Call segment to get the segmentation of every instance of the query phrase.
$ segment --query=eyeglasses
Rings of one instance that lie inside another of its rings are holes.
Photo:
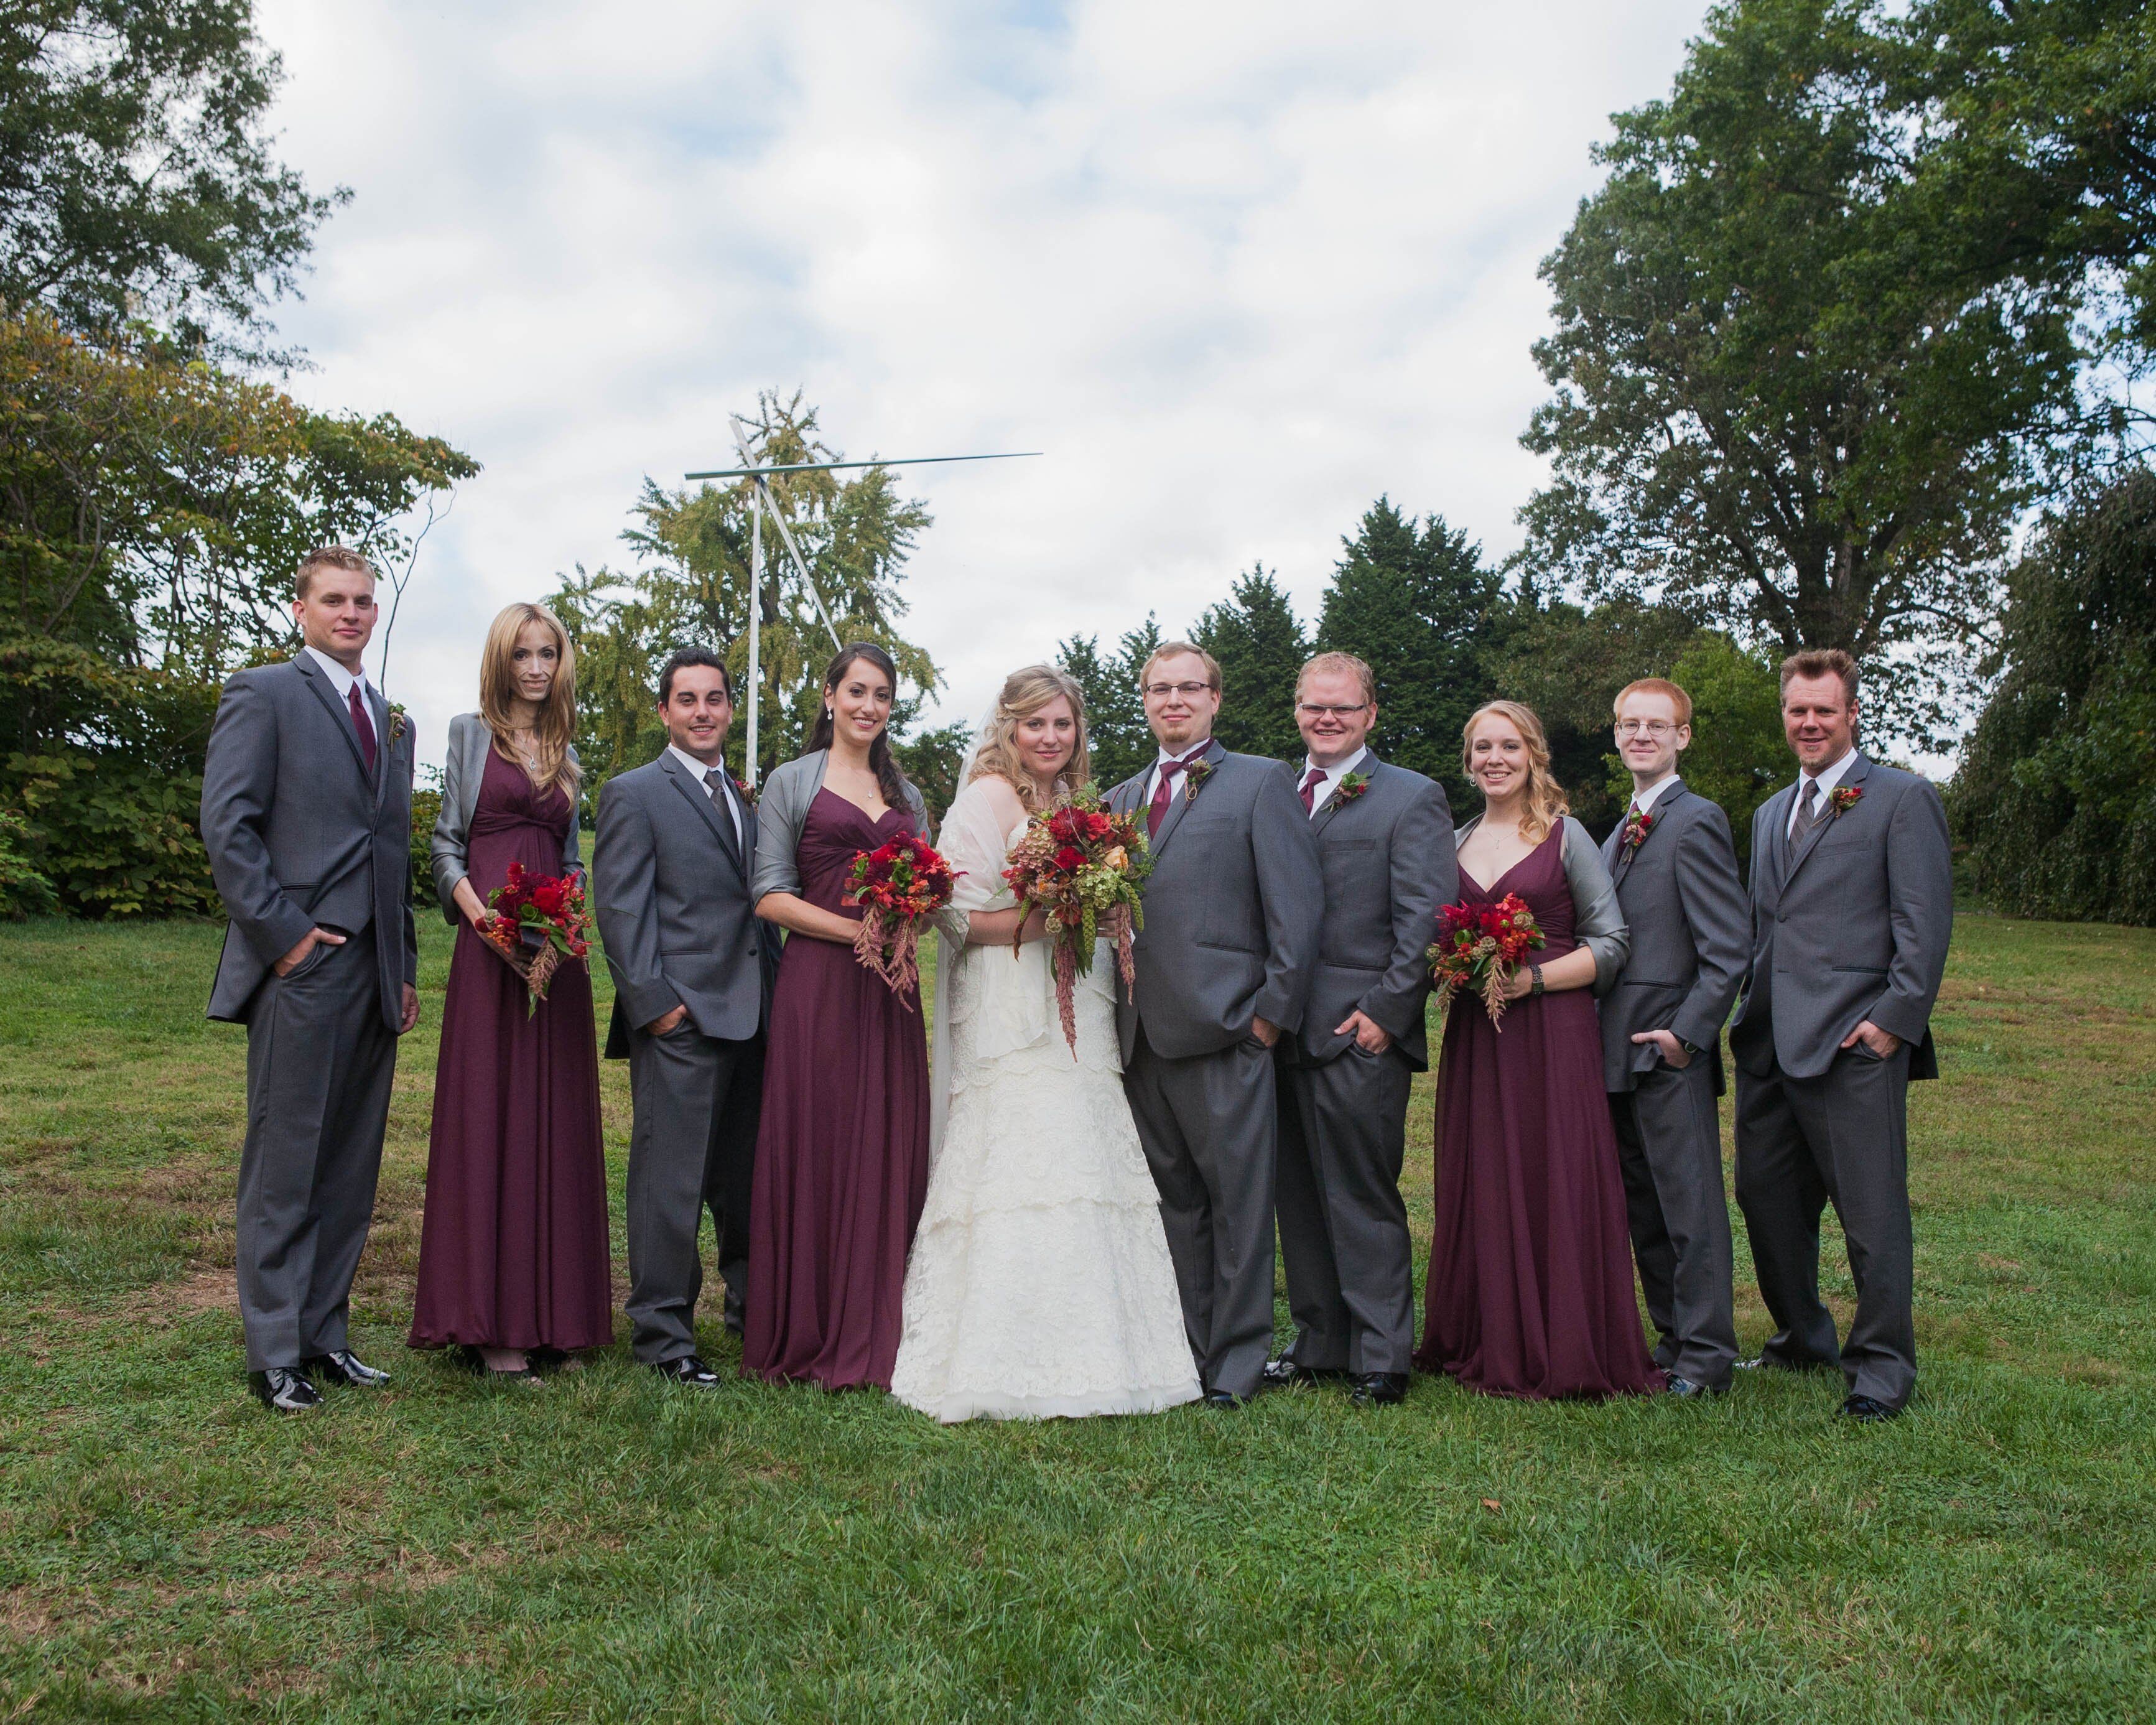
[[[1190,701],[1210,690],[1210,684],[1199,682],[1165,683],[1156,682],[1144,685],[1142,693],[1148,699],[1164,699],[1172,695]]]
[[[1298,702],[1297,711],[1300,715],[1314,721],[1328,716],[1337,719],[1345,720],[1367,710],[1369,703],[1363,702],[1350,705],[1324,705]]]
[[[1652,720],[1625,719],[1616,722],[1614,727],[1615,734],[1623,737],[1631,737],[1644,734],[1657,739],[1671,735],[1678,726],[1668,721]]]

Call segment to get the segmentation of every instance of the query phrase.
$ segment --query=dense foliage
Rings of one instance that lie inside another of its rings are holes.
[[[2156,474],[2139,470],[2051,521],[2011,576],[1996,691],[1965,747],[1949,803],[1976,890],[2003,908],[2028,916],[2156,924]]]

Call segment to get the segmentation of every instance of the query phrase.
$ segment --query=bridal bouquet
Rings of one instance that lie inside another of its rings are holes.
[[[874,851],[858,852],[851,865],[845,901],[862,906],[865,911],[853,945],[858,959],[902,998],[918,981],[917,951],[921,921],[950,902],[956,877],[947,861],[923,839],[908,833],[890,840]]]
[[[1517,894],[1508,893],[1495,906],[1478,908],[1463,901],[1445,906],[1439,914],[1440,936],[1427,952],[1441,1004],[1449,1004],[1453,995],[1466,989],[1481,996],[1493,1025],[1499,1028],[1507,1004],[1504,990],[1507,978],[1527,952],[1542,948],[1547,942],[1529,907]]]
[[[1116,943],[1118,970],[1126,988],[1134,982],[1133,937],[1142,922],[1141,889],[1152,865],[1145,831],[1137,815],[1110,813],[1089,784],[1034,813],[1009,855],[1004,876],[1022,909],[1041,908],[1048,925],[1059,1013],[1067,1041],[1075,1054],[1075,983],[1091,970],[1100,916],[1118,906],[1127,911]]]
[[[536,1012],[537,1002],[546,998],[552,978],[564,958],[587,959],[593,919],[587,908],[581,875],[555,877],[533,874],[511,861],[505,884],[488,896],[489,913],[478,925],[477,932],[523,979],[528,990],[527,1016]]]

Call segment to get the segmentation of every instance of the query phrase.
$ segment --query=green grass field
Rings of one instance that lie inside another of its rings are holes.
[[[1947,1080],[1912,1091],[1922,1386],[1908,1417],[1876,1430],[1835,1421],[1837,1381],[1748,1378],[1718,1404],[1517,1405],[1419,1379],[1405,1408],[1359,1412],[1332,1394],[1270,1395],[1243,1412],[942,1430],[882,1398],[736,1383],[712,1395],[668,1389],[619,1356],[538,1389],[477,1382],[444,1359],[405,1353],[446,931],[428,925],[423,1028],[404,1044],[377,1221],[357,1291],[357,1347],[397,1374],[388,1393],[333,1392],[318,1415],[273,1420],[247,1398],[231,1282],[233,1174],[242,1125],[243,1034],[201,1018],[218,930],[38,923],[0,932],[0,1718],[1120,1719],[2147,1719],[2156,1716],[2156,934],[1964,918],[1938,1020]],[[607,1069],[607,1122],[617,1206],[629,1118],[624,1074]],[[1428,1226],[1427,1086],[1412,1115],[1411,1203]],[[1767,1332],[1739,1234],[1739,1320],[1748,1348]],[[1846,1317],[1846,1270],[1830,1255],[1830,1283]],[[713,1322],[707,1356],[737,1358]]]

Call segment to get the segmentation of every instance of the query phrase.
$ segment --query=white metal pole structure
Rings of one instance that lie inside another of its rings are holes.
[[[752,791],[757,783],[761,682],[760,629],[762,585],[762,520],[767,512],[837,649],[844,644],[769,486],[769,476],[777,474],[1034,457],[1044,452],[1032,451],[883,459],[756,465],[750,454],[744,427],[738,416],[733,416],[733,436],[743,466],[734,469],[692,472],[684,475],[688,481],[748,477],[752,482],[750,500],[752,523],[748,701],[746,757],[747,780]]]

